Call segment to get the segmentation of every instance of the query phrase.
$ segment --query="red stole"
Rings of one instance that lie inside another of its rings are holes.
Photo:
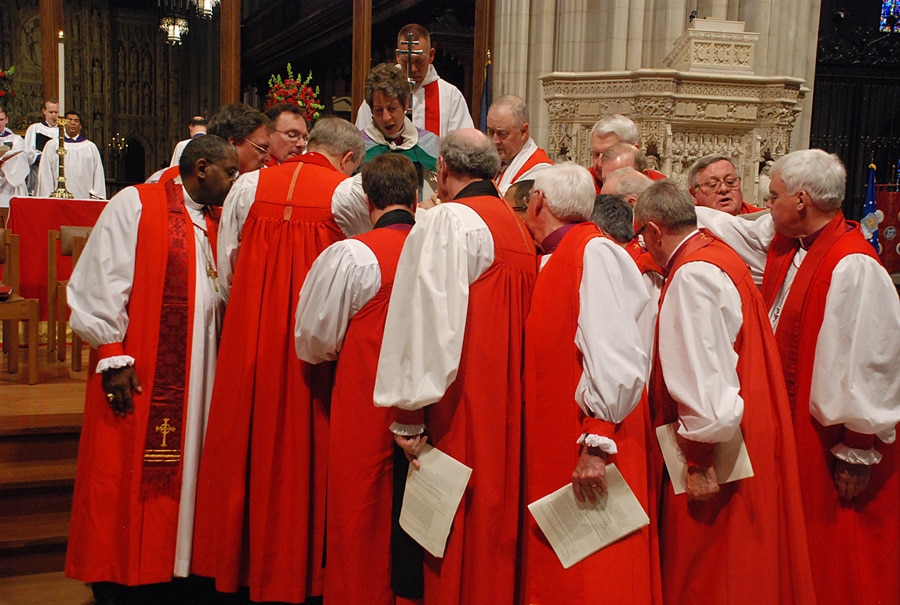
[[[441,128],[440,97],[439,80],[436,80],[424,86],[425,106],[425,130],[429,131],[439,137],[442,137]]]
[[[720,493],[707,502],[688,502],[686,494],[675,496],[668,481],[661,481],[660,535],[665,603],[722,603],[751,599],[756,603],[781,604],[815,602],[803,514],[796,449],[787,394],[783,384],[782,371],[764,303],[746,265],[733,250],[703,229],[679,249],[670,263],[669,277],[659,299],[661,309],[672,278],[685,263],[700,261],[710,263],[725,272],[735,286],[741,298],[742,324],[733,347],[738,354],[737,369],[744,409],[740,427],[756,476],[720,486]],[[654,427],[678,419],[680,404],[669,395],[658,353],[659,333],[650,385]],[[654,448],[654,472],[657,482],[665,476],[659,448]],[[686,455],[690,458],[703,455],[707,445],[690,441]]]
[[[809,386],[816,343],[824,314],[826,297],[834,268],[843,257],[851,253],[862,253],[878,260],[873,249],[859,234],[858,222],[846,221],[839,211],[822,230],[809,250],[796,274],[779,319],[776,335],[789,394],[793,405],[800,401],[808,402]],[[761,290],[767,308],[772,308],[800,244],[800,240],[776,234],[770,246]],[[803,398],[799,399],[798,382],[804,383]]]
[[[517,172],[510,183],[516,183],[522,176],[524,174],[535,166],[542,163],[554,164],[543,148],[537,148],[523,165]],[[497,177],[495,182],[500,182],[500,181],[505,171],[504,169]]]

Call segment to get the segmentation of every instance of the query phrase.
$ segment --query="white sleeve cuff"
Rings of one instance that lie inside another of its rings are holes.
[[[871,466],[879,463],[883,455],[874,449],[862,449],[852,448],[842,443],[839,443],[829,450],[836,458],[849,463]]]
[[[388,430],[397,435],[411,437],[417,436],[424,433],[426,427],[425,424],[402,424],[397,422],[393,422]]]
[[[596,447],[606,454],[615,454],[618,452],[616,443],[610,438],[594,434],[582,434],[577,441],[579,445],[583,444],[589,447]]]
[[[135,360],[133,357],[126,355],[121,355],[119,356],[113,356],[100,360],[97,365],[96,373],[101,373],[109,369],[116,369],[129,366],[133,366]]]

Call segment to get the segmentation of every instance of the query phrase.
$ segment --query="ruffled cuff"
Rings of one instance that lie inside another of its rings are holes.
[[[576,442],[580,445],[584,444],[590,447],[596,447],[606,454],[618,454],[617,444],[611,438],[594,434],[585,433],[580,436]]]
[[[831,448],[831,453],[837,458],[848,463],[871,466],[879,463],[883,455],[873,448],[869,449],[862,449],[851,447],[844,443],[840,443]]]
[[[127,355],[123,355],[121,356],[116,356],[103,359],[98,361],[96,372],[98,374],[110,369],[116,369],[134,365],[134,358]]]
[[[403,424],[395,421],[390,425],[389,430],[394,434],[407,437],[412,437],[417,436],[425,432],[426,427],[424,423],[418,424]]]

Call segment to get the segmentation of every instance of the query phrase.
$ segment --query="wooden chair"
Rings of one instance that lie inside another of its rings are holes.
[[[0,229],[5,229],[8,222],[10,211],[9,207],[0,208]]]
[[[57,242],[59,242],[60,255],[73,257],[73,268],[80,257],[92,228],[80,226],[61,226],[59,231],[53,230],[48,231],[48,356],[56,351],[58,361],[65,361],[66,353],[67,320],[68,310],[66,289],[69,280],[59,280],[57,268]],[[77,372],[82,370],[82,340],[78,335],[73,333],[72,340],[72,369]]]
[[[19,321],[28,321],[26,336],[28,351],[28,384],[36,384],[38,377],[37,354],[38,340],[39,307],[37,298],[25,299],[18,295],[19,283],[19,236],[5,229],[0,229],[0,261],[4,283],[13,289],[12,295],[5,301],[0,301],[0,321],[3,327],[3,349],[8,355],[7,369],[11,373],[17,373],[19,361]]]

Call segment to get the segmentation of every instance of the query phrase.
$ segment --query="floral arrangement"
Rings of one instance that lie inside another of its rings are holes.
[[[9,105],[16,97],[16,93],[12,86],[11,76],[15,74],[15,67],[12,66],[5,70],[0,69],[0,105],[5,106]]]
[[[269,89],[264,109],[267,109],[278,103],[292,103],[304,110],[306,121],[310,122],[320,116],[320,110],[326,108],[320,102],[318,96],[320,91],[318,86],[311,87],[312,76],[311,71],[303,81],[295,79],[290,62],[287,66],[287,78],[283,79],[280,74],[271,75],[268,81]]]

